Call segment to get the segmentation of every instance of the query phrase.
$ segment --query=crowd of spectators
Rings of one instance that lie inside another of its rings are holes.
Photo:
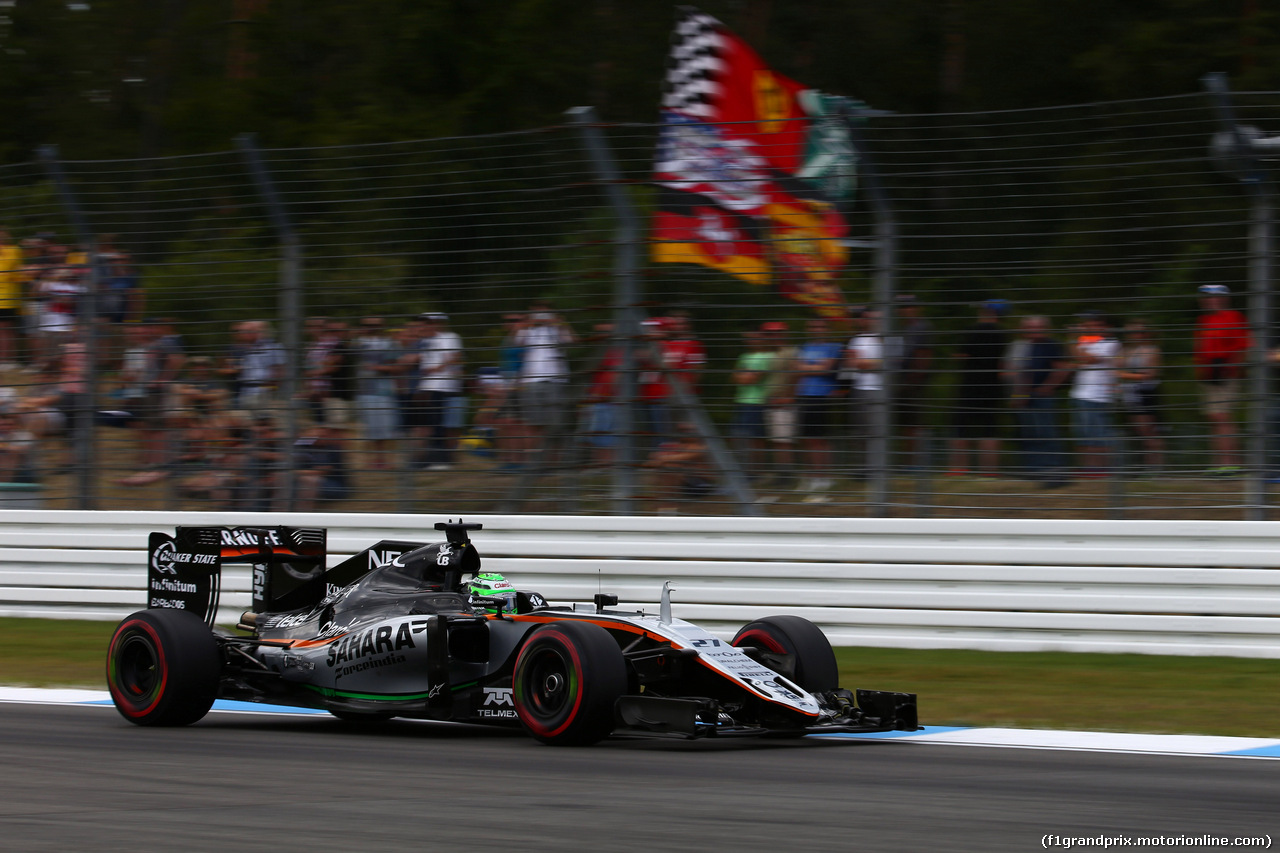
[[[224,351],[193,354],[174,319],[146,317],[132,260],[109,236],[99,240],[96,278],[86,253],[43,234],[17,243],[0,229],[0,481],[21,482],[70,465],[78,415],[95,410],[100,423],[131,430],[133,457],[111,462],[122,488],[172,481],[183,495],[233,509],[310,509],[355,495],[355,471],[453,471],[465,451],[482,454],[500,474],[578,464],[611,466],[619,444],[622,352],[605,324],[580,339],[568,321],[545,301],[503,316],[479,348],[472,326],[457,330],[443,311],[409,317],[307,318],[304,326],[295,401],[283,399],[290,358],[266,319],[233,323]],[[1059,331],[1045,314],[1019,316],[1000,298],[978,303],[972,324],[944,340],[915,298],[900,296],[887,319],[876,309],[857,309],[845,323],[814,316],[795,324],[772,318],[743,332],[741,351],[716,375],[688,311],[674,310],[643,320],[635,344],[633,431],[646,486],[659,496],[695,498],[716,489],[707,443],[688,417],[714,382],[730,384],[729,447],[763,498],[794,489],[809,503],[827,503],[837,482],[866,478],[886,460],[896,469],[931,468],[930,436],[945,440],[944,476],[1024,477],[1048,489],[1112,475],[1122,463],[1117,438],[1127,429],[1141,469],[1159,473],[1166,465],[1166,405],[1161,392],[1165,360],[1156,336],[1141,317],[1117,325],[1096,311],[1081,312]],[[1232,308],[1226,286],[1200,287],[1201,317],[1190,346],[1210,442],[1210,474],[1229,477],[1242,471],[1237,434],[1243,372],[1251,342],[1245,316]],[[100,400],[84,405],[90,386],[81,301],[92,279],[99,282],[95,328],[99,332]]]

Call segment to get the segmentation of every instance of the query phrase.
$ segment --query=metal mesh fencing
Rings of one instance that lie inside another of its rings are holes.
[[[1050,517],[1261,518],[1268,512],[1270,398],[1248,377],[1271,343],[1256,280],[1269,212],[1208,157],[1215,116],[1203,95],[1006,113],[865,117],[861,183],[878,176],[888,211],[860,202],[850,218],[849,262],[834,276],[854,311],[827,319],[765,287],[701,267],[649,262],[645,233],[628,237],[628,216],[644,223],[656,204],[651,179],[657,127],[579,125],[492,136],[320,149],[258,150],[249,139],[230,152],[146,161],[60,162],[51,151],[34,163],[0,168],[0,225],[10,234],[0,328],[0,506],[470,513],[495,511],[825,515],[1033,515]],[[1242,119],[1265,129],[1280,126],[1273,95],[1236,96]],[[616,163],[617,177],[602,173],[598,154]],[[885,254],[886,216],[897,239]]]

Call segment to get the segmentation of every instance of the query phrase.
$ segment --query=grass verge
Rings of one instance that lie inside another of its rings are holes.
[[[7,650],[0,662],[0,684],[44,687],[65,686],[105,689],[105,672],[106,650],[116,623],[99,621],[53,620],[18,618],[0,618],[0,646]]]
[[[1033,653],[854,648],[837,650],[842,685],[918,693],[923,724],[1280,737],[1280,724],[1272,714],[1273,697],[1280,694],[1280,661],[1254,659],[1100,654]],[[105,650],[115,625],[110,622],[0,619],[0,646],[7,650],[0,662],[0,684],[31,686],[72,686],[104,689]]]
[[[1280,689],[1280,661],[1258,659],[1111,654],[1005,653],[958,650],[837,649],[843,686],[907,691],[919,694],[920,720],[927,725],[990,726],[1076,730],[1207,734],[1280,738],[1280,724],[1273,715],[1273,698]]]

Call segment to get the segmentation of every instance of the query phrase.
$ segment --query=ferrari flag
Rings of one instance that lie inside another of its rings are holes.
[[[845,316],[845,306],[835,278],[848,257],[843,241],[848,229],[836,203],[851,194],[855,160],[840,114],[831,110],[828,98],[770,70],[747,44],[712,17],[685,6],[674,32],[663,93],[661,131],[655,164],[658,204],[652,227],[652,257],[659,262],[690,263],[711,267],[758,285],[776,287],[785,297],[810,305],[826,316]]]

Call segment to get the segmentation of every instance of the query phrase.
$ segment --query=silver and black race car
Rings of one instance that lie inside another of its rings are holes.
[[[796,616],[773,616],[751,622],[729,643],[671,614],[670,583],[664,585],[657,614],[618,610],[616,596],[599,594],[592,605],[552,606],[538,593],[516,589],[498,574],[481,572],[481,558],[468,534],[481,524],[443,521],[444,543],[382,541],[326,570],[326,530],[295,527],[179,527],[174,536],[153,532],[149,543],[148,608],[126,618],[114,632],[107,655],[108,684],[115,706],[128,721],[143,726],[188,725],[203,718],[217,698],[327,710],[343,720],[370,722],[400,717],[522,727],[544,744],[592,744],[614,733],[701,737],[917,730],[915,694],[839,688],[835,655],[817,626]],[[233,632],[214,625],[224,563],[251,566],[253,603]]]

